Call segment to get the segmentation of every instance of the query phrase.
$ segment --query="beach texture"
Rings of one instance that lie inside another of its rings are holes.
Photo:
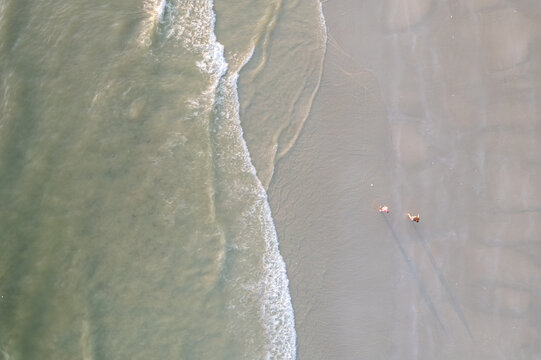
[[[541,5],[538,1],[460,0],[328,0],[71,0],[67,2],[0,0],[0,359],[135,359],[331,359],[540,359],[541,350],[541,135],[539,102],[541,86]],[[420,222],[411,222],[406,213],[420,214]],[[377,211],[384,204],[391,212]]]
[[[298,338],[298,358],[304,359],[537,359],[541,353],[541,244],[539,236],[541,228],[541,136],[539,103],[541,94],[540,4],[533,1],[452,1],[408,0],[364,1],[336,0],[322,3],[328,34],[322,81],[307,121],[293,149],[277,163],[269,194],[282,250],[288,270]],[[420,223],[411,222],[405,213],[420,213]],[[390,214],[378,213],[378,205],[390,206]]]

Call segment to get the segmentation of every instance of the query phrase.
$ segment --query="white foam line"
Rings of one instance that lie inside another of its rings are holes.
[[[294,314],[289,289],[289,282],[284,261],[279,251],[279,244],[266,191],[258,177],[250,156],[240,123],[239,114],[239,104],[237,87],[238,81],[238,72],[228,76],[223,86],[229,83],[234,93],[235,108],[238,137],[244,151],[243,156],[246,166],[256,179],[257,193],[261,199],[263,207],[263,213],[260,219],[265,230],[266,250],[263,257],[264,274],[262,278],[263,298],[261,312],[262,318],[270,345],[267,354],[267,359],[296,359],[296,332],[294,326]],[[249,59],[248,57],[245,63],[240,67],[239,71]]]
[[[260,305],[260,318],[266,331],[266,359],[296,359],[296,334],[294,326],[294,315],[289,290],[285,264],[279,252],[277,236],[267,195],[258,177],[247,147],[239,117],[238,79],[240,70],[251,59],[254,49],[244,57],[242,65],[234,72],[228,73],[228,65],[224,56],[224,46],[217,41],[215,30],[215,21],[214,4],[212,0],[203,5],[204,18],[200,24],[193,23],[191,33],[188,27],[180,27],[172,30],[189,50],[199,53],[203,56],[202,60],[196,63],[200,71],[211,76],[211,81],[208,87],[203,93],[205,103],[224,106],[224,111],[231,110],[231,117],[220,118],[228,127],[223,129],[220,135],[232,139],[239,148],[239,154],[234,154],[242,159],[240,172],[245,172],[253,174],[255,183],[250,189],[258,197],[251,206],[254,211],[249,215],[261,223],[266,249],[263,255],[263,276],[257,281],[257,288],[262,291],[263,295]],[[158,17],[163,16],[163,10],[167,4],[165,0],[160,5]]]
[[[285,263],[279,252],[279,245],[267,194],[261,182],[257,176],[256,169],[251,160],[250,154],[244,137],[239,115],[238,80],[240,70],[252,57],[254,49],[252,50],[235,73],[228,74],[224,79],[225,71],[220,74],[221,80],[216,89],[217,93],[227,94],[228,86],[231,90],[233,96],[234,118],[234,137],[236,137],[243,149],[242,157],[245,169],[252,173],[256,182],[256,192],[262,203],[263,214],[258,214],[264,230],[266,249],[263,258],[264,275],[260,281],[260,285],[263,289],[263,300],[261,306],[261,316],[267,335],[268,346],[266,355],[267,359],[296,359],[296,333],[294,325],[294,314],[289,289],[289,282],[286,271]],[[218,66],[210,66],[206,69],[223,69],[228,67],[223,54],[223,46],[217,42],[214,30],[215,15],[213,11],[211,40],[213,44],[213,51],[220,50],[222,56],[217,56],[215,51],[212,57],[213,62],[218,61]],[[224,99],[218,99],[218,103]]]
[[[166,0],[162,0],[158,8],[157,13],[157,18],[160,23],[163,19],[163,15],[165,10],[166,3]]]

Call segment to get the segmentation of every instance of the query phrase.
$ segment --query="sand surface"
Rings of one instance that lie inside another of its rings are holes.
[[[538,359],[541,355],[541,139],[540,107],[541,85],[541,3],[534,1],[490,1],[372,0],[368,1],[334,0],[323,3],[328,30],[328,41],[322,81],[307,122],[293,149],[277,163],[269,194],[281,247],[287,265],[298,335],[298,359]],[[413,223],[406,216],[406,212],[421,213],[421,222]],[[391,213],[382,215],[376,209],[381,203],[391,207]]]

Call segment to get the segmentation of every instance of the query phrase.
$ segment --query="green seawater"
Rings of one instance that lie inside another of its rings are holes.
[[[31,0],[0,0],[0,359],[295,359],[295,329],[287,278],[265,192],[276,160],[293,144],[307,114],[320,77],[325,39],[319,1],[287,4],[277,1],[147,1],[139,0],[54,2]],[[296,54],[303,57],[288,58],[282,54]]]

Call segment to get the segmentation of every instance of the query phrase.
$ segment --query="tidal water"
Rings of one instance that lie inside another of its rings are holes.
[[[291,148],[304,122],[320,80],[326,31],[319,1],[300,2],[229,0],[142,0],[45,2],[34,0],[0,0],[0,359],[295,359],[296,334],[285,266],[281,256],[266,193],[276,161]]]

